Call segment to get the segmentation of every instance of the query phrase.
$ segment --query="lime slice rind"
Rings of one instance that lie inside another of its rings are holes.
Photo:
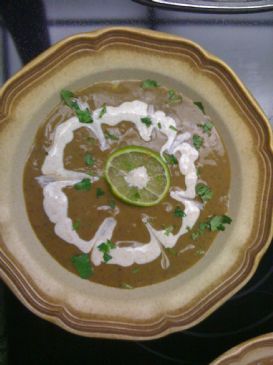
[[[168,167],[157,152],[155,152],[147,148],[139,146],[127,146],[113,152],[108,158],[105,168],[105,177],[114,195],[126,203],[138,206],[152,206],[159,203],[166,195],[168,193],[170,185],[170,175]],[[126,173],[141,166],[145,166],[149,179],[147,185],[142,190],[134,186],[129,186],[125,179]]]

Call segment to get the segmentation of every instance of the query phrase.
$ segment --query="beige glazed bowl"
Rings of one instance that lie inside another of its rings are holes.
[[[242,343],[226,352],[218,358],[209,365],[273,365],[273,333],[268,333],[261,336],[254,338]]]
[[[259,106],[233,72],[222,62],[192,42],[176,36],[141,29],[121,28],[111,28],[89,33],[76,35],[58,43],[26,66],[3,86],[0,92],[0,153],[2,157],[0,165],[0,273],[2,278],[15,294],[31,311],[71,332],[85,336],[130,339],[147,339],[156,338],[194,326],[214,311],[244,285],[253,275],[272,237],[273,165],[271,128]],[[191,98],[205,103],[207,112],[212,118],[226,145],[231,165],[231,183],[229,215],[233,218],[232,225],[224,232],[218,235],[207,254],[195,265],[187,271],[170,280],[152,286],[129,290],[111,288],[83,280],[67,271],[50,256],[36,237],[28,220],[24,200],[22,184],[23,169],[37,130],[48,114],[59,101],[59,91],[64,88],[75,90],[83,88],[97,81],[135,79],[156,79],[163,85],[180,90]]]

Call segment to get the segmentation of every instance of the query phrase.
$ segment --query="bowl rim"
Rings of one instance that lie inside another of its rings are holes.
[[[176,332],[194,325],[203,320],[248,282],[254,274],[263,255],[270,244],[273,233],[273,225],[272,212],[267,212],[270,219],[265,235],[266,239],[263,244],[252,247],[253,264],[246,267],[247,273],[242,281],[230,280],[229,289],[224,295],[219,289],[218,298],[213,304],[208,300],[203,303],[204,308],[196,318],[195,310],[188,311],[187,316],[178,314],[172,315],[165,314],[158,320],[142,325],[115,323],[105,323],[75,319],[75,315],[64,305],[50,301],[44,297],[38,288],[33,286],[27,278],[12,261],[10,257],[1,248],[1,235],[0,239],[0,276],[13,292],[28,308],[39,316],[52,322],[71,332],[89,337],[120,338],[133,340],[138,339],[144,340],[158,338],[170,333]],[[231,68],[224,62],[204,49],[194,42],[179,36],[164,33],[140,28],[120,27],[109,27],[90,32],[73,35],[55,44],[21,69],[3,85],[0,91],[0,99],[2,106],[0,112],[0,127],[8,118],[12,98],[16,95],[16,86],[17,82],[27,83],[27,74],[35,69],[64,46],[74,43],[81,40],[93,41],[97,50],[104,46],[104,40],[117,37],[122,34],[124,38],[141,37],[151,44],[164,41],[178,47],[185,45],[193,50],[202,66],[212,64],[222,72],[227,73],[248,102],[252,105],[253,109],[262,124],[264,134],[268,148],[267,152],[271,155],[271,165],[273,161],[273,137],[271,127],[259,105]]]
[[[273,331],[247,340],[233,347],[225,352],[209,364],[212,365],[224,365],[235,364],[235,362],[244,360],[244,357],[251,352],[259,349],[265,347],[273,347]]]

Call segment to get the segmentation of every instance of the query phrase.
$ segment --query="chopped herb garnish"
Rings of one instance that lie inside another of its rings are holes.
[[[177,251],[173,248],[166,248],[165,250],[173,256],[177,256]]]
[[[113,134],[108,131],[106,131],[104,132],[106,139],[116,140],[120,139],[115,135]]]
[[[167,227],[166,227],[164,231],[164,235],[168,236],[173,232],[174,228],[174,227],[175,226],[171,225]]]
[[[202,183],[198,183],[196,186],[196,194],[201,198],[203,202],[206,202],[211,199],[213,195],[213,191],[206,185]]]
[[[76,103],[76,105],[78,106],[74,108],[74,109],[78,118],[81,123],[85,123],[90,124],[88,123],[93,123],[93,120],[90,111],[87,109],[83,110],[82,111]]]
[[[145,89],[151,89],[156,88],[160,86],[157,81],[149,79],[147,79],[143,81],[141,85],[142,88]]]
[[[103,256],[104,262],[106,263],[112,259],[112,256],[107,253],[104,253]]]
[[[150,117],[143,117],[142,119],[141,117],[141,122],[144,124],[148,127],[152,124],[152,121]]]
[[[174,104],[182,102],[182,100],[183,100],[181,95],[177,94],[177,92],[173,89],[169,89],[168,92],[168,98],[169,104]]]
[[[178,164],[178,160],[177,159],[173,154],[169,154],[165,152],[164,151],[164,155],[163,153],[165,159],[167,163],[168,164],[172,165],[176,165]]]
[[[232,220],[231,218],[225,215],[221,215],[223,216],[214,216],[210,218],[208,222],[210,230],[213,231],[224,231],[225,229],[224,223],[225,224],[231,224]]]
[[[84,161],[87,166],[93,166],[95,162],[95,161],[91,153],[86,153],[84,157]]]
[[[99,118],[102,118],[105,113],[107,112],[106,105],[105,103],[104,103],[99,114]]]
[[[181,217],[181,218],[186,216],[185,212],[178,206],[177,206],[174,211],[174,216],[177,217]]]
[[[93,269],[91,265],[89,255],[87,254],[83,254],[76,256],[72,256],[71,261],[74,266],[82,279],[88,279],[93,273]]]
[[[73,108],[73,104],[76,102],[73,100],[75,97],[75,95],[69,90],[63,89],[62,91],[61,89],[60,95],[61,99],[65,104],[71,108]]]
[[[141,270],[140,269],[139,267],[136,267],[132,269],[132,273],[136,274],[137,273]]]
[[[205,114],[205,110],[203,105],[202,102],[196,101],[198,102],[194,102],[194,103],[202,112],[203,113]]]
[[[191,235],[192,239],[195,240],[201,235],[199,231],[195,232],[194,231]]]
[[[134,289],[132,288],[134,287],[129,284],[124,282],[124,283],[121,284],[121,288],[126,289]]]
[[[224,231],[225,229],[224,223],[225,224],[229,224],[233,221],[232,220],[231,218],[225,215],[219,216],[216,215],[209,218],[204,222],[199,224],[199,227],[197,231],[192,233],[192,239],[195,240],[201,236],[202,235],[203,235],[206,229],[213,232],[220,231]]]
[[[102,252],[103,254],[103,258],[105,263],[106,263],[112,259],[112,256],[110,254],[110,250],[116,248],[116,246],[111,240],[107,240],[107,241],[102,243],[99,245],[98,246],[98,250]]]
[[[201,249],[197,249],[195,252],[196,255],[201,256],[205,254],[205,250]]]
[[[109,205],[111,209],[115,209],[116,205],[116,203],[114,199],[112,199],[111,201],[110,199]]]
[[[197,177],[200,177],[201,171],[200,167],[199,167],[195,169],[197,170],[196,171]]]
[[[211,134],[211,130],[212,130],[214,126],[211,122],[207,122],[203,124],[198,124],[198,128],[199,126],[203,131],[206,134],[210,136]]]
[[[105,193],[103,190],[103,188],[102,190],[99,186],[96,190],[96,197],[98,198],[106,194]]]
[[[81,123],[92,123],[93,121],[91,113],[87,107],[85,110],[83,110],[81,109],[77,102],[75,95],[71,91],[67,90],[61,90],[60,94],[61,98],[61,100],[75,112],[78,118]]]
[[[160,130],[162,127],[161,123],[159,122],[158,121],[157,125]]]
[[[198,150],[203,146],[203,138],[201,136],[194,134],[192,138],[193,144],[197,151]]]
[[[75,184],[74,183],[74,188],[77,190],[85,191],[89,191],[91,188],[92,184],[90,179],[89,178],[85,178],[83,179],[79,182]]]
[[[168,127],[176,132],[178,132],[177,128],[175,128],[175,127],[171,125]]]
[[[78,218],[76,221],[72,223],[72,229],[76,231],[78,231],[80,227],[80,221]]]

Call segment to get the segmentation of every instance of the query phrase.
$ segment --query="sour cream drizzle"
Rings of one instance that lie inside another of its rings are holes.
[[[197,178],[195,163],[199,156],[199,152],[186,142],[192,136],[188,132],[181,134],[177,133],[175,120],[167,115],[162,111],[154,111],[154,107],[143,102],[135,100],[131,102],[125,102],[116,107],[108,106],[104,115],[100,118],[101,109],[96,109],[93,113],[93,124],[81,124],[77,117],[73,117],[56,127],[52,145],[42,167],[43,177],[49,181],[48,177],[57,181],[43,183],[44,209],[49,218],[55,225],[55,233],[65,241],[78,247],[82,252],[87,253],[91,251],[91,261],[96,265],[100,265],[103,261],[103,253],[97,248],[101,243],[112,237],[117,222],[115,218],[109,217],[104,220],[91,240],[82,240],[72,228],[72,222],[68,215],[68,200],[63,190],[66,186],[71,186],[85,178],[92,178],[86,174],[65,169],[63,159],[65,146],[73,140],[73,132],[83,126],[90,129],[99,141],[101,150],[107,150],[109,146],[101,127],[103,123],[112,127],[125,120],[134,124],[141,138],[147,142],[151,140],[151,136],[154,129],[166,135],[167,141],[161,148],[160,152],[162,156],[165,151],[172,154],[179,153],[179,167],[181,174],[185,176],[186,190],[177,190],[169,192],[172,198],[184,204],[186,216],[182,220],[180,229],[176,235],[172,234],[166,235],[165,230],[155,230],[144,215],[142,220],[151,236],[148,244],[134,241],[131,247],[119,247],[121,241],[116,243],[117,247],[111,250],[112,259],[107,263],[130,267],[133,263],[145,264],[154,260],[163,253],[163,248],[169,248],[174,247],[181,236],[186,233],[188,228],[192,228],[200,215],[200,205],[194,201]],[[149,117],[152,123],[149,127],[140,120],[144,117]],[[79,106],[84,110],[89,104],[78,102]]]

